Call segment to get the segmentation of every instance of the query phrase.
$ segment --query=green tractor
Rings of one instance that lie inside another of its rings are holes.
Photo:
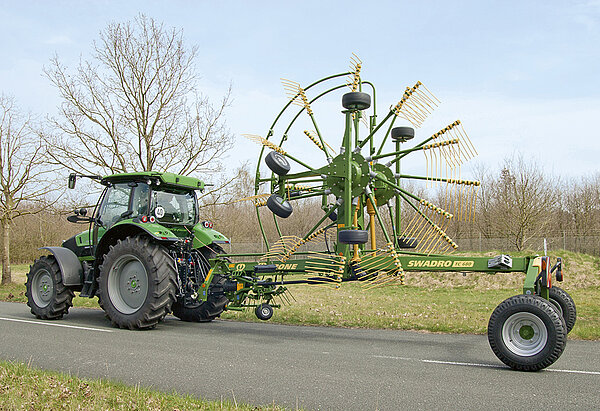
[[[228,301],[219,285],[225,280],[214,277],[210,294],[201,299],[196,298],[210,266],[209,260],[224,251],[220,245],[230,243],[227,238],[213,229],[212,223],[200,220],[196,193],[204,189],[205,183],[195,178],[168,173],[141,172],[118,174],[102,177],[71,174],[69,178],[69,188],[74,188],[78,177],[87,177],[97,180],[105,187],[90,217],[84,207],[67,218],[69,222],[88,224],[88,229],[64,241],[61,247],[42,247],[52,254],[36,259],[27,276],[26,295],[32,313],[42,319],[58,319],[68,312],[76,291],[82,297],[98,297],[100,305],[114,325],[122,328],[137,329],[152,329],[170,312],[183,321],[209,322],[222,313]]]

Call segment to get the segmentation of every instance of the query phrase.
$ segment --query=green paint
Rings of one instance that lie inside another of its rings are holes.
[[[528,340],[532,339],[534,337],[535,333],[533,328],[529,325],[523,325],[519,330],[519,334],[523,339]]]

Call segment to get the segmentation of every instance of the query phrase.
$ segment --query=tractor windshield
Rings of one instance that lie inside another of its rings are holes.
[[[165,224],[194,225],[197,221],[197,216],[196,197],[194,192],[188,192],[184,193],[171,191],[152,191],[151,209],[153,214],[159,223]]]

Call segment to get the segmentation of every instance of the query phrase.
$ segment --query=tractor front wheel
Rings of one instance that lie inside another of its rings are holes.
[[[224,295],[212,294],[208,296],[207,300],[202,302],[196,301],[192,303],[186,303],[186,299],[183,295],[175,301],[172,307],[173,315],[183,321],[190,322],[209,322],[215,319],[223,312],[224,308],[229,301]],[[210,267],[209,260],[214,258],[219,254],[223,254],[224,250],[219,246],[214,244],[203,247],[199,249],[203,261],[201,267],[203,279],[205,279]],[[220,276],[215,276],[210,284],[220,284],[226,280]]]
[[[155,327],[170,311],[176,295],[177,273],[174,260],[163,246],[150,242],[148,238],[138,237],[128,237],[111,247],[100,267],[99,288],[99,299],[102,307],[113,324],[121,328],[138,329],[147,329]]]
[[[67,313],[72,304],[74,293],[63,285],[62,281],[62,277],[58,263],[53,256],[44,256],[35,261],[27,275],[26,290],[27,304],[30,308],[32,314],[41,319],[60,319]]]
[[[565,347],[567,338],[566,326],[563,320],[549,302],[539,296],[527,295],[518,295],[509,298],[498,305],[490,318],[488,326],[488,340],[491,348],[496,356],[507,365],[514,369],[524,371],[536,371],[547,367],[555,362],[561,355]]]

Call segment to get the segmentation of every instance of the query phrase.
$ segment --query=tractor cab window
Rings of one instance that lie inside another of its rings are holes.
[[[151,205],[152,213],[160,223],[166,223],[186,225],[192,225],[196,223],[197,219],[196,197],[194,192],[181,193],[169,191],[153,191]]]
[[[140,217],[148,214],[149,210],[149,186],[145,183],[137,183],[133,190],[132,207],[132,211],[131,218]]]
[[[129,211],[129,203],[132,187],[124,182],[119,184],[116,184],[108,188],[101,207],[99,214],[100,219],[104,228],[108,229],[124,217],[121,216]]]

